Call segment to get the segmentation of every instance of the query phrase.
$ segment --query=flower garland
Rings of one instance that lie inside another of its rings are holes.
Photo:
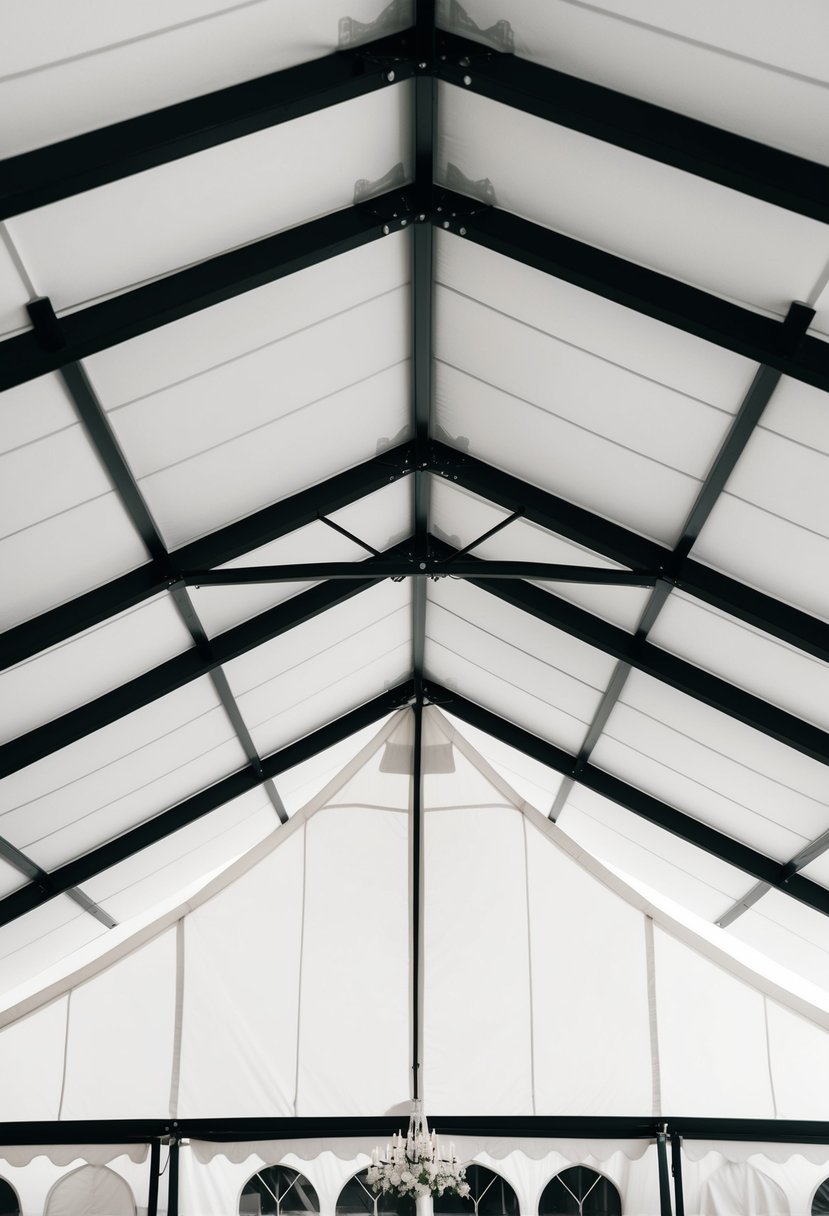
[[[447,1191],[466,1198],[470,1192],[469,1184],[465,1180],[465,1170],[459,1163],[451,1143],[448,1158],[442,1158],[435,1133],[429,1135],[427,1129],[414,1121],[406,1138],[397,1133],[391,1145],[387,1145],[385,1156],[381,1157],[376,1147],[372,1153],[372,1163],[367,1172],[366,1181],[375,1194],[384,1193],[415,1198],[430,1195],[442,1195]]]

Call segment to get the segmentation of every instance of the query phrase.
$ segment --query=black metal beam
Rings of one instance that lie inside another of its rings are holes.
[[[787,865],[768,857],[589,763],[577,769],[577,757],[432,680],[428,680],[425,687],[426,697],[456,717],[629,811],[727,863],[789,895],[824,915],[829,915],[829,890],[800,875],[792,875]]]
[[[511,107],[800,214],[822,222],[829,222],[829,168],[617,91],[505,53],[494,53],[477,42],[447,33],[441,37],[439,76],[448,82]]]
[[[631,667],[719,711],[823,764],[829,765],[829,733],[758,697],[718,677],[571,604],[550,592],[521,581],[498,580],[483,578],[467,580],[502,601],[626,663]]]
[[[3,186],[0,190],[0,220],[45,205],[302,116],[359,97],[401,81],[412,74],[411,52],[412,38],[410,30],[178,103],[11,158],[2,163]]]
[[[363,1137],[367,1143],[391,1137],[400,1127],[400,1114],[374,1116],[264,1117],[92,1120],[28,1121],[0,1123],[0,1140],[4,1145],[145,1143],[171,1135],[215,1142]],[[687,1139],[798,1144],[829,1144],[829,1120],[734,1119],[673,1116],[669,1121],[651,1116],[473,1116],[442,1114],[435,1116],[427,1113],[429,1123],[438,1127],[442,1135],[482,1137],[633,1139],[654,1140],[663,1127]]]
[[[51,899],[155,844],[224,805],[372,724],[407,702],[414,692],[410,681],[397,686],[332,722],[261,760],[259,769],[251,764],[71,862],[50,872],[0,900],[0,925],[7,924]]]
[[[62,316],[59,329],[47,346],[32,330],[0,342],[0,391],[56,370],[105,349],[366,244],[406,224],[413,217],[400,213],[400,193],[396,192],[363,205],[352,207],[248,244],[109,299]],[[385,209],[397,211],[397,219],[381,220],[378,215]]]
[[[664,275],[497,208],[484,206],[472,198],[446,191],[443,197],[443,227],[467,240],[729,350],[819,388],[829,391],[829,344],[811,336],[801,337],[797,325],[788,320],[778,321]]]
[[[369,558],[362,561],[301,563],[273,566],[234,567],[220,570],[182,570],[180,576],[186,585],[205,586],[253,585],[264,583],[362,577],[385,578],[456,578],[479,577],[483,567],[490,578],[549,580],[585,584],[648,587],[653,585],[659,577],[655,572],[619,570],[597,567],[526,561],[492,560],[467,560],[462,557],[440,560],[429,554],[419,563],[412,555],[394,560]]]
[[[184,568],[220,565],[252,551],[269,542],[314,522],[322,515],[335,512],[411,472],[413,452],[411,444],[401,444],[363,463],[179,548],[170,554],[173,574],[152,562],[0,634],[0,671],[14,665],[170,588]]]
[[[672,551],[598,515],[527,483],[474,457],[435,440],[430,443],[431,471],[512,512],[519,510],[526,519],[625,566],[661,572],[669,584],[824,661],[829,663],[829,624],[688,558],[675,565],[669,576],[667,572],[673,561]]]
[[[286,632],[375,585],[375,579],[354,579],[321,584],[211,639],[212,657],[204,657],[194,649],[177,656],[86,704],[24,734],[0,746],[0,778],[13,773],[202,676],[208,675],[213,669]]]

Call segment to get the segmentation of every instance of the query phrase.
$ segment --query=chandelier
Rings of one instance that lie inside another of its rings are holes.
[[[435,1131],[430,1134],[420,1101],[413,1101],[407,1136],[397,1132],[382,1156],[378,1146],[372,1152],[372,1162],[367,1171],[366,1181],[376,1195],[382,1193],[411,1200],[412,1210],[416,1200],[448,1192],[464,1197],[469,1196],[470,1188],[465,1179],[465,1170],[458,1162],[454,1144],[450,1142],[448,1155],[444,1155]]]

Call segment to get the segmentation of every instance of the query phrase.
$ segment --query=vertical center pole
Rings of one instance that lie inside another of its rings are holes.
[[[168,1169],[168,1206],[167,1210],[168,1216],[179,1216],[179,1139],[174,1139],[170,1142]]]
[[[417,0],[415,23],[415,56],[417,62],[413,119],[416,212],[412,232],[412,337],[414,464],[414,558],[416,569],[425,569],[428,552],[429,476],[428,469],[432,389],[433,206],[435,107],[436,82],[432,74],[435,58],[435,0]],[[423,772],[422,768],[423,694],[427,588],[425,576],[413,578],[412,637],[413,678],[415,688],[411,854],[412,923],[411,927],[412,1007],[412,1098],[422,1100],[423,970]]]
[[[660,1216],[673,1216],[671,1200],[671,1192],[667,1153],[667,1137],[664,1131],[657,1134],[657,1143],[660,1199]]]

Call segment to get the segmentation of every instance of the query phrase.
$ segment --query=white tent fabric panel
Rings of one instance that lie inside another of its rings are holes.
[[[44,1216],[75,1216],[81,1210],[88,1216],[135,1216],[136,1208],[132,1193],[126,1182],[117,1174],[106,1167],[96,1166],[83,1166],[77,1170],[61,1179],[55,1186],[48,1198]]]
[[[447,291],[477,302],[552,338],[551,351],[556,345],[594,356],[621,373],[628,372],[644,380],[687,398],[686,408],[708,406],[733,414],[754,377],[755,367],[749,360],[656,320],[473,243],[437,229],[435,252],[435,281],[443,290],[437,297],[445,300]],[[705,417],[705,410],[700,408],[697,416]]]
[[[829,38],[825,9],[819,0],[799,0],[786,10],[745,0],[724,7],[712,0],[664,5],[655,0],[606,0],[600,5],[573,0],[554,0],[540,5],[532,0],[513,0],[508,11],[517,53],[526,58],[814,160],[829,162],[824,123],[814,116],[826,112],[825,65],[818,50]],[[483,31],[503,17],[504,9],[494,0],[467,0],[463,8]],[[444,21],[451,10],[441,9]]]
[[[29,300],[28,288],[1,236],[0,239],[0,337],[5,338],[30,327],[30,320],[25,307]]]
[[[660,541],[673,543],[696,498],[701,483],[689,474],[664,466],[573,423],[548,413],[441,361],[435,367],[435,413],[437,426],[453,447],[469,451],[472,455],[548,491]]]
[[[797,1109],[803,1112],[802,1117],[823,1121],[829,1120],[829,1046],[825,1033],[799,1015],[770,1002],[768,1006],[768,1027],[770,1070],[773,1079],[776,1118],[793,1118],[791,1112]]]
[[[177,612],[171,597],[164,593],[26,661],[0,673],[0,739],[14,738],[103,694],[182,652],[191,648],[192,639]]]
[[[63,1092],[58,1118],[81,1119],[140,1117],[164,1108],[169,1099],[169,1084],[173,1055],[176,1006],[176,934],[173,928],[122,960],[116,968],[106,970],[72,992],[69,1000]]]
[[[749,876],[583,786],[575,785],[556,821],[559,827],[590,854],[637,883],[644,884],[670,898],[697,915],[713,922],[746,893],[752,883]]]
[[[27,879],[16,867],[12,865],[3,858],[0,858],[0,899],[26,883]]]
[[[75,7],[72,21],[59,0],[38,0],[20,21],[12,9],[7,32],[0,103],[5,111],[18,113],[22,120],[4,132],[3,156],[46,144],[327,54],[337,48],[342,6],[338,0],[317,0],[313,6],[294,8],[264,3],[196,3],[192,0],[111,5],[101,0],[87,0]],[[384,6],[376,0],[356,0],[348,6],[349,16],[357,23],[372,23]],[[411,21],[410,5],[397,5],[388,28],[403,28]],[[63,101],[59,107],[48,103],[57,94]]]
[[[715,966],[688,947],[657,928],[655,932],[655,975],[660,1056],[661,1098],[663,1114],[680,1113],[690,1116],[775,1118],[773,1087],[767,1061],[766,999],[762,994]]]
[[[700,1194],[700,1216],[789,1216],[790,1208],[783,1190],[771,1179],[749,1165],[738,1163],[725,1163],[703,1183]]]
[[[563,778],[560,774],[469,725],[458,720],[449,711],[443,711],[445,717],[472,745],[476,750],[486,757],[487,762],[507,783],[514,790],[531,805],[543,811],[552,805]]]
[[[473,182],[485,176],[492,182],[499,207],[717,294],[783,316],[792,300],[808,300],[829,257],[829,237],[820,223],[635,154],[446,84],[439,89],[440,130],[438,148],[439,180],[446,185],[446,164],[454,164]],[[613,207],[607,207],[607,183],[613,181]]]
[[[37,290],[50,296],[57,311],[113,293],[352,204],[356,180],[380,180],[394,164],[402,162],[407,173],[410,92],[406,84],[397,86],[270,128],[27,212],[6,223]],[[283,170],[287,162],[299,167],[288,177]]]
[[[390,720],[390,715],[374,723],[307,761],[301,763],[279,775],[274,782],[285,809],[289,817],[315,798],[324,787],[333,781],[336,777]]]
[[[826,767],[657,680],[635,671],[629,677],[624,690],[593,753],[594,763],[781,861],[787,861],[826,828]]]
[[[0,1035],[0,1074],[4,1078],[0,1089],[0,1120],[58,1119],[63,1084],[67,1017],[69,999],[67,995],[46,1005],[32,1014],[3,1029]]]
[[[829,730],[829,665],[680,591],[675,589],[667,599],[655,624],[649,632],[650,641],[823,728]]]
[[[326,517],[381,552],[412,534],[411,490],[405,480],[400,480]],[[189,591],[206,631],[213,636],[314,585],[310,582],[281,582],[259,586],[221,586],[191,587]],[[368,557],[367,550],[320,522],[314,522],[219,567],[223,569],[261,565],[338,561],[358,561]]]
[[[62,894],[0,928],[0,990],[8,992],[67,959],[76,951],[105,937],[107,932],[104,925],[85,911],[66,894]]]
[[[200,885],[217,870],[223,869],[273,831],[277,820],[276,813],[265,791],[260,788],[232,801],[118,864],[111,866],[84,883],[84,891],[120,923],[128,922],[159,904],[180,899],[181,892],[193,885]]]
[[[825,918],[819,913],[773,889],[764,894],[760,900],[741,914],[729,927],[728,932],[747,944],[761,951],[811,982],[829,992],[829,940],[827,936]]]
[[[259,753],[265,755],[366,700],[405,677],[410,657],[410,587],[385,580],[226,665],[227,677]]]
[[[4,779],[0,792],[0,831],[44,868],[63,863],[243,766],[246,758],[208,677],[203,677]]]

